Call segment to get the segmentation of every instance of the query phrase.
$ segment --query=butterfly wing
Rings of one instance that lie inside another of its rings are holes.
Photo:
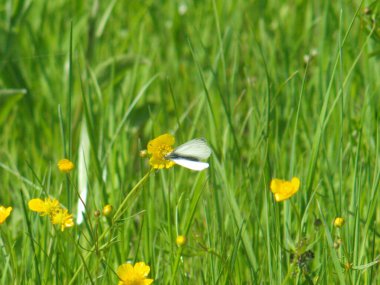
[[[202,138],[198,138],[189,141],[181,145],[174,149],[175,150],[171,153],[173,157],[184,158],[193,158],[190,160],[198,160],[207,159],[211,154],[211,149],[207,144],[206,140]],[[170,159],[170,155],[169,153],[169,157]]]
[[[174,159],[169,159],[179,165],[192,170],[199,171],[203,170],[209,167],[209,164],[205,162],[196,161],[190,160],[183,158],[172,158]]]

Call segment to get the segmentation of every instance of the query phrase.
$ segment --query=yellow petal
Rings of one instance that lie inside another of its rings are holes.
[[[5,208],[4,206],[0,206],[0,224],[4,223],[6,219],[7,219],[10,214],[12,210],[12,207],[9,207]]]
[[[154,280],[152,279],[145,279],[144,281],[144,285],[151,285],[149,284],[153,283]]]
[[[286,195],[284,195],[277,193],[276,192],[275,197],[276,202],[280,202],[287,199],[288,198],[290,198]]]
[[[145,277],[149,274],[150,270],[150,267],[144,264],[146,263],[143,262],[139,262],[135,264],[134,269],[136,272],[138,274]]]
[[[120,279],[123,280],[127,280],[129,276],[131,271],[133,271],[133,266],[131,264],[127,263],[120,265],[117,270],[117,274]]]
[[[279,179],[272,179],[271,183],[270,184],[270,188],[273,193],[276,193],[280,191],[281,190],[281,186],[283,181]]]
[[[28,202],[29,209],[33,211],[38,212],[40,213],[45,211],[45,202],[42,200],[38,198],[34,199],[33,199]]]
[[[52,212],[50,216],[52,224],[55,224],[60,225],[61,231],[64,231],[65,228],[68,228],[74,226],[74,223],[72,215],[68,213],[68,210],[60,207],[58,208],[56,208],[54,212]]]
[[[170,146],[174,145],[175,141],[175,139],[172,135],[168,134],[163,134],[152,140],[148,142],[147,150],[149,154],[152,154],[157,151],[160,147],[164,145],[166,146]]]
[[[51,215],[56,209],[60,207],[59,202],[59,201],[55,199],[47,198],[44,200],[40,199],[36,198],[38,199],[33,199],[28,202],[28,207],[29,205],[30,210],[40,213],[40,215],[44,216],[45,215]]]
[[[343,226],[345,222],[345,221],[342,217],[338,217],[336,218],[335,218],[334,222],[334,226],[339,228]]]
[[[296,177],[293,177],[291,181],[291,183],[296,190],[297,188],[296,192],[297,192],[300,186],[300,179]]]

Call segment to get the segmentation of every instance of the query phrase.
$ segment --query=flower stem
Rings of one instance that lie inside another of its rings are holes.
[[[146,181],[154,170],[152,167],[147,173],[132,189],[125,198],[120,205],[115,213],[113,218],[112,221],[112,226],[110,227],[102,233],[96,241],[97,243],[104,239],[105,237],[115,225],[119,220],[123,214],[127,209],[126,207],[125,207],[132,198],[136,196],[139,192],[138,192],[141,187]],[[73,284],[77,277],[79,273],[82,269],[84,265],[84,263],[90,256],[94,251],[96,246],[94,245],[88,254],[82,258],[82,263],[76,271],[72,277],[69,283],[69,285]]]
[[[138,182],[128,194],[122,202],[115,213],[112,220],[114,225],[114,223],[116,223],[127,209],[125,206],[126,206],[128,202],[132,199],[138,194],[141,187],[146,181],[154,169],[152,167],[147,174]]]

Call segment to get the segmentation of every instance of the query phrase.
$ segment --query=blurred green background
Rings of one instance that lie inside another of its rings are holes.
[[[0,204],[14,207],[11,217],[1,226],[0,280],[5,284],[117,284],[116,268],[124,262],[144,261],[151,266],[150,276],[158,284],[373,284],[379,281],[379,184],[380,32],[379,1],[242,1],[116,1],[54,1],[2,0],[0,8]],[[122,220],[115,224],[107,217],[94,218],[94,212],[109,203],[117,210],[129,192],[149,170],[148,160],[139,156],[149,140],[168,131],[175,136],[177,145],[196,137],[205,137],[213,150],[208,171],[198,173],[177,167],[152,173],[137,196],[129,202]],[[27,199],[54,196],[76,216],[78,195],[84,184],[88,187],[85,221],[62,233],[27,208]],[[293,175],[301,178],[301,190],[287,202],[275,203],[269,188],[271,178],[291,179]],[[59,173],[55,163],[66,156],[78,166],[69,176]],[[174,244],[178,234],[186,235],[188,242],[184,248]],[[333,221],[339,215],[347,221],[341,229],[334,228]],[[103,240],[97,238],[109,229]]]

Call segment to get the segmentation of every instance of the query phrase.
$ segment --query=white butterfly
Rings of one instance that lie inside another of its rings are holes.
[[[170,153],[165,156],[165,159],[171,160],[177,164],[192,170],[200,171],[205,169],[209,167],[209,163],[200,161],[200,160],[207,159],[211,154],[211,148],[207,144],[206,140],[202,138],[198,138],[189,141],[181,145],[176,148]]]

